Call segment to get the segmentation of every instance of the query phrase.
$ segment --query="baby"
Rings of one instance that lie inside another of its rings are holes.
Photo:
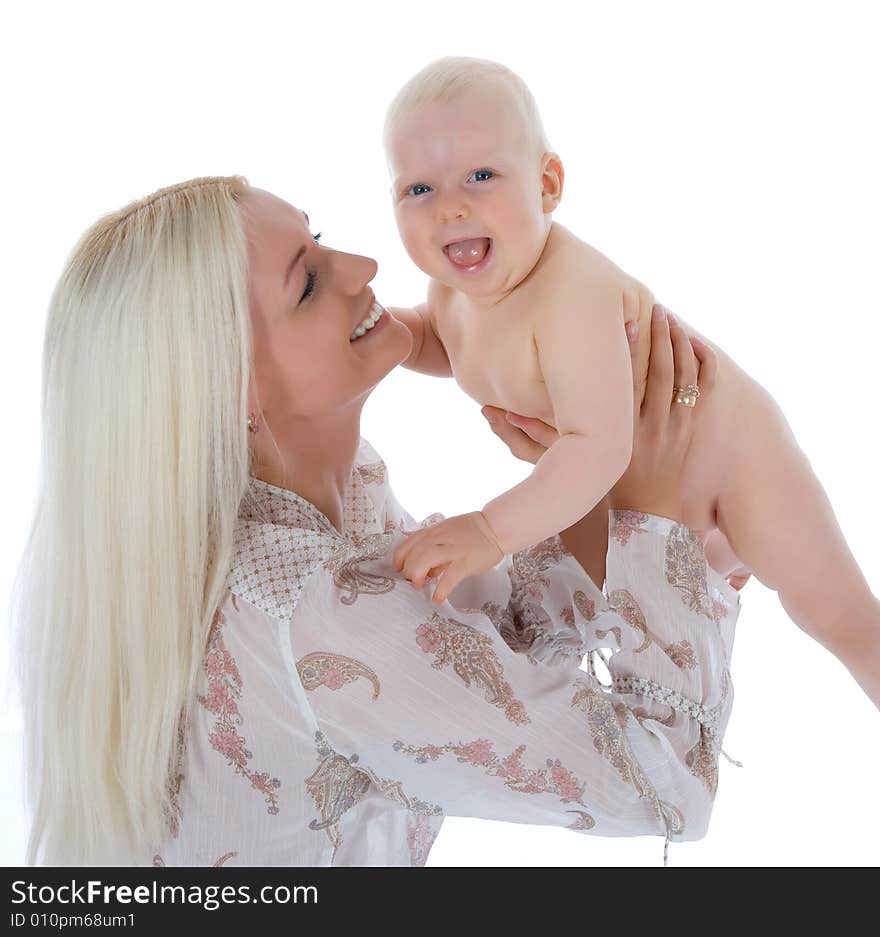
[[[568,528],[602,502],[631,460],[634,397],[644,393],[650,347],[651,291],[551,218],[562,196],[564,174],[560,157],[549,148],[533,97],[521,79],[502,65],[477,59],[447,58],[428,66],[405,85],[387,111],[384,136],[397,227],[409,256],[430,277],[426,302],[414,309],[391,309],[411,330],[414,345],[406,366],[432,375],[451,376],[476,401],[552,424],[559,434],[527,479],[477,510],[414,533],[397,551],[394,564],[416,583],[442,571],[433,599],[441,602],[464,577],[489,569],[502,558]],[[696,403],[694,435],[682,475],[683,522],[701,537],[709,563],[723,575],[745,578],[750,571],[778,593],[787,612],[801,628],[836,654],[880,708],[880,603],[871,592],[842,535],[825,494],[772,397],[716,347],[718,371],[714,392],[703,401],[681,396],[684,405]],[[624,324],[638,321],[639,343],[631,357]]]

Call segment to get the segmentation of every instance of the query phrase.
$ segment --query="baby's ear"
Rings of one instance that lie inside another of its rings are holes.
[[[557,208],[561,200],[564,182],[564,169],[560,158],[557,153],[547,152],[542,156],[541,165],[542,197],[544,214],[549,214]]]

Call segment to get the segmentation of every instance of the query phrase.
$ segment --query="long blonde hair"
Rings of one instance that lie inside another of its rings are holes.
[[[51,298],[43,350],[42,455],[37,508],[14,590],[13,613],[24,718],[25,788],[30,799],[31,829],[26,862],[56,865],[132,863],[162,837],[174,810],[171,775],[211,622],[222,596],[231,556],[235,518],[248,485],[247,392],[252,369],[245,234],[237,201],[248,189],[243,177],[197,179],[159,191],[97,221],[75,247]]]

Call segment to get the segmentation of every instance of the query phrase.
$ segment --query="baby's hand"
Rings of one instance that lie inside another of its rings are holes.
[[[487,522],[480,511],[452,518],[414,533],[398,547],[393,556],[394,571],[403,571],[414,587],[421,590],[427,578],[442,570],[432,597],[434,604],[442,603],[463,578],[489,570],[504,557]]]

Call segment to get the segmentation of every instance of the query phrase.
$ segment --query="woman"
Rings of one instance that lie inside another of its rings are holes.
[[[392,549],[415,524],[392,497],[384,464],[358,434],[361,409],[372,388],[410,353],[409,332],[373,302],[374,260],[319,247],[302,212],[237,178],[202,179],[165,189],[99,221],[77,246],[52,298],[44,354],[44,456],[39,506],[19,578],[27,780],[35,812],[28,859],[53,864],[423,864],[445,813],[541,823],[604,834],[693,839],[705,834],[717,782],[717,757],[732,701],[728,664],[739,601],[734,590],[709,570],[695,535],[678,524],[677,474],[689,437],[692,411],[673,396],[673,385],[712,387],[714,357],[705,346],[692,347],[657,309],[649,391],[637,420],[634,462],[609,497],[612,513],[606,599],[577,562],[591,559],[597,514],[462,584],[444,605],[432,607],[421,575],[410,586],[391,569]],[[610,649],[611,691],[578,665],[600,648]],[[497,419],[494,427],[519,455],[537,459],[541,447]]]

